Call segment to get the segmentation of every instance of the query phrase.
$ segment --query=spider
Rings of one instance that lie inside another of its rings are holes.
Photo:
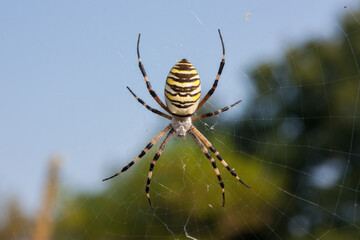
[[[224,208],[225,202],[225,197],[224,184],[214,159],[211,155],[208,150],[212,151],[221,163],[240,183],[249,188],[251,188],[241,180],[236,173],[225,161],[211,143],[192,123],[193,121],[213,116],[226,111],[241,102],[241,100],[221,109],[198,116],[192,116],[211,96],[214,92],[218,84],[225,62],[225,49],[223,39],[219,28],[218,30],[222,46],[223,53],[217,75],[212,87],[200,102],[201,88],[200,79],[195,68],[187,59],[183,59],[177,63],[170,71],[166,79],[165,92],[166,107],[151,87],[151,86],[143,65],[140,58],[139,48],[140,34],[138,35],[137,48],[138,64],[141,72],[145,80],[147,88],[150,94],[155,100],[170,116],[156,109],[151,107],[138,97],[134,93],[128,86],[127,88],[136,99],[140,103],[152,112],[170,120],[172,122],[164,129],[142,150],[140,154],[120,171],[109,177],[102,180],[105,181],[113,178],[126,171],[145,155],[147,151],[167,133],[167,134],[156,153],[150,165],[145,191],[150,207],[153,208],[150,198],[149,189],[154,167],[161,155],[170,138],[173,134],[184,139],[187,133],[192,137],[205,155],[210,160],[221,187],[223,201],[222,205]]]

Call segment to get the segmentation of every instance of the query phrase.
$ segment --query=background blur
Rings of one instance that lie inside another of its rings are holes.
[[[360,239],[359,180],[360,164],[360,3],[354,0],[290,1],[156,1],[122,1],[67,1],[59,3],[44,1],[0,1],[0,180],[0,239],[186,239],[340,239]],[[242,179],[253,188],[247,189],[239,183],[218,163],[225,184],[226,208],[221,207],[221,191],[211,165],[189,136],[186,141],[172,139],[155,167],[150,193],[156,211],[149,208],[144,191],[148,169],[158,144],[140,161],[126,173],[108,182],[100,181],[119,170],[139,154],[149,141],[167,125],[168,121],[146,110],[126,91],[126,85],[151,106],[160,109],[149,94],[137,64],[136,47],[137,35],[141,33],[140,54],[153,88],[162,99],[166,75],[174,64],[185,57],[198,69],[204,94],[213,85],[221,58],[221,45],[217,28],[222,30],[226,52],[226,64],[216,92],[199,112],[213,111],[242,99],[242,103],[225,113],[195,123]]]

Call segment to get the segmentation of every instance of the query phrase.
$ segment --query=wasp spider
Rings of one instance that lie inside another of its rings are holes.
[[[170,120],[172,122],[154,138],[142,151],[139,155],[119,172],[110,177],[103,179],[105,181],[115,177],[127,170],[146,154],[147,151],[160,139],[167,133],[165,138],[156,153],[150,165],[145,192],[151,208],[153,208],[150,198],[149,190],[154,166],[161,155],[171,136],[174,134],[179,137],[185,138],[186,132],[192,137],[205,155],[210,161],[220,184],[222,190],[223,202],[222,207],[225,203],[224,184],[214,159],[211,155],[208,150],[212,151],[224,167],[239,181],[246,187],[251,188],[241,180],[236,173],[226,162],[210,142],[192,123],[192,121],[201,119],[219,114],[228,110],[242,101],[238,101],[231,105],[223,108],[216,111],[193,117],[193,115],[211,96],[214,92],[216,88],[225,63],[225,50],[223,41],[220,30],[218,30],[222,46],[223,53],[219,68],[218,73],[212,87],[200,102],[201,88],[200,79],[194,66],[188,60],[183,59],[176,64],[170,71],[166,79],[165,92],[166,107],[152,88],[140,58],[139,49],[140,35],[139,33],[137,44],[137,51],[139,67],[145,80],[148,91],[155,100],[169,115],[151,107],[135,95],[131,89],[127,87],[130,92],[137,100],[140,103],[152,112]]]

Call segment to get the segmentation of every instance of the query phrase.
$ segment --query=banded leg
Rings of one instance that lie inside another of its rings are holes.
[[[171,120],[172,118],[166,114],[165,114],[160,111],[156,109],[152,108],[148,105],[141,99],[134,94],[132,90],[128,87],[127,88],[133,96],[137,99],[139,103],[146,107],[146,108],[152,112],[157,114],[163,117]]]
[[[164,110],[170,114],[172,113],[169,110],[162,102],[159,98],[157,94],[152,89],[148,78],[143,65],[141,61],[139,50],[140,35],[139,33],[137,44],[137,53],[139,65],[139,67],[144,78],[146,83],[147,88],[150,94],[155,100]]]
[[[136,163],[139,159],[143,157],[146,153],[167,131],[171,128],[171,124],[170,124],[163,130],[152,140],[151,141],[142,151],[138,156],[120,171],[112,176],[109,177],[102,180],[102,181],[106,181],[115,177],[129,169],[130,167]]]
[[[224,184],[219,171],[217,167],[214,159],[208,151],[207,149],[201,141],[191,129],[188,132],[190,135],[195,141],[201,149],[205,155],[210,161],[214,169],[216,175],[218,179],[220,185],[222,189],[223,202],[222,206],[224,207],[225,203],[225,199]]]
[[[208,147],[216,156],[225,168],[241,183],[248,188],[251,188],[241,180],[236,173],[226,162],[221,156],[218,151],[214,148],[210,141],[197,129],[193,126],[192,125],[191,130],[201,141],[205,143],[206,147]]]
[[[197,120],[209,117],[214,116],[220,113],[224,112],[228,110],[234,106],[241,102],[241,100],[238,101],[231,105],[218,110],[214,112],[206,113],[202,115],[194,117],[192,117],[192,121]]]
[[[148,175],[147,182],[145,190],[147,198],[149,202],[151,208],[153,209],[152,203],[151,203],[149,191],[150,189],[150,184],[152,176],[153,169],[156,163],[156,162],[160,157],[164,149],[168,142],[174,131],[172,128],[165,138],[162,143],[155,155],[150,165],[150,167]]]
[[[218,73],[212,87],[201,101],[198,106],[197,109],[198,109],[209,99],[216,89],[219,80],[222,73],[223,68],[225,64],[225,51],[223,39],[219,28],[218,30],[221,41],[223,53],[219,68]]]

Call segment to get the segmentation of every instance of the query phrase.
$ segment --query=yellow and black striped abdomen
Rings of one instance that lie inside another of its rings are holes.
[[[165,94],[166,104],[172,114],[181,117],[185,117],[193,115],[196,110],[199,103],[200,98],[201,94],[201,88],[200,79],[196,70],[194,66],[186,59],[182,59],[171,69],[167,77],[165,88]]]

